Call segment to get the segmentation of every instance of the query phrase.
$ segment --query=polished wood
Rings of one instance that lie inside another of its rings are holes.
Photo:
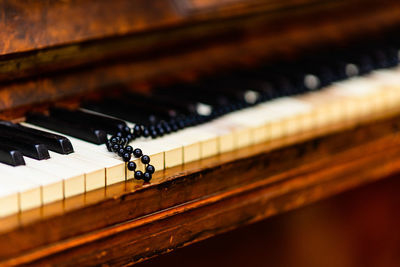
[[[108,190],[89,193],[62,204],[58,203],[15,216],[0,220],[0,264],[11,265],[26,263],[33,264],[61,264],[68,265],[119,264],[134,263],[204,239],[231,229],[275,215],[369,182],[383,178],[400,170],[400,116],[391,116],[366,123],[348,125],[340,131],[317,137],[309,135],[306,140],[296,144],[289,140],[283,140],[278,144],[269,144],[243,149],[184,166],[160,172],[154,183],[141,186],[130,182],[118,184]]]
[[[137,267],[170,266],[212,267],[219,266],[241,267],[246,266],[264,266],[285,267],[289,266],[304,267],[371,267],[375,266],[398,267],[400,260],[400,233],[399,229],[400,217],[398,210],[400,203],[400,175],[395,175],[348,191],[329,198],[277,216],[226,233],[138,264]]]

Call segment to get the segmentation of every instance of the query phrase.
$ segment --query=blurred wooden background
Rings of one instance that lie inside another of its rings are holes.
[[[400,260],[400,174],[360,188],[346,192],[329,199],[280,215],[265,220],[178,250],[137,265],[141,267],[166,266],[211,266],[266,266],[327,267],[354,267],[399,266]]]

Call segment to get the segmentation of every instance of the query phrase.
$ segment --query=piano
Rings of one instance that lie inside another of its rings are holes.
[[[284,1],[262,0],[209,0],[21,1],[4,0],[0,4],[0,197],[0,266],[85,265],[131,265],[211,237],[397,174],[400,170],[400,2],[393,0],[290,0]]]

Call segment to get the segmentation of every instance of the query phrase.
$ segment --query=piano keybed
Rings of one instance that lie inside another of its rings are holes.
[[[281,87],[277,90],[272,90],[268,79],[258,73],[255,77],[241,79],[240,75],[226,86],[223,79],[208,81],[203,85],[178,86],[154,91],[154,99],[178,99],[170,102],[157,101],[151,102],[151,98],[129,95],[123,99],[112,97],[100,102],[89,102],[83,105],[78,112],[100,116],[113,120],[117,119],[132,128],[140,124],[142,132],[145,128],[148,133],[131,141],[130,146],[139,148],[151,158],[151,163],[157,171],[204,159],[212,156],[250,146],[272,141],[327,127],[331,125],[397,111],[400,103],[400,68],[397,67],[399,60],[397,53],[391,50],[385,54],[379,51],[365,61],[347,61],[342,66],[342,76],[338,75],[333,78],[329,76],[330,72],[321,73],[317,71],[293,76],[301,82],[289,85],[294,80],[286,80],[279,75],[274,84]],[[0,217],[28,210],[50,203],[125,181],[142,185],[143,181],[134,178],[134,173],[128,170],[125,163],[116,153],[110,152],[104,144],[106,138],[117,132],[112,130],[105,131],[102,135],[94,131],[92,126],[84,126],[92,123],[78,116],[69,118],[67,109],[64,117],[55,111],[50,111],[50,117],[42,115],[28,115],[26,121],[20,123],[21,126],[39,130],[66,138],[72,143],[73,153],[62,153],[49,146],[48,139],[35,140],[30,134],[16,131],[16,143],[7,143],[7,135],[0,137],[13,149],[0,147],[2,151],[0,169],[2,173],[0,177]],[[173,122],[162,123],[171,111],[185,110],[185,124],[178,127],[179,117],[175,117]],[[138,170],[144,171],[145,165],[138,159],[134,159]],[[10,158],[19,160],[18,166],[10,166]],[[324,70],[320,65],[315,65],[312,70]],[[157,179],[152,179],[150,183],[158,183]],[[22,153],[25,164],[21,164]],[[8,122],[3,122],[6,129]],[[44,144],[46,148],[37,147]],[[279,71],[271,71],[276,75]],[[131,104],[132,111],[128,112]],[[267,77],[274,76],[268,73]]]

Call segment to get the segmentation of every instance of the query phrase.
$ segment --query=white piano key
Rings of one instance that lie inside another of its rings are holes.
[[[119,182],[125,181],[125,162],[122,161],[119,156],[114,153],[108,151],[105,145],[97,145],[60,133],[43,128],[32,125],[28,123],[21,123],[25,126],[43,130],[50,132],[56,133],[64,136],[68,138],[71,142],[74,148],[74,151],[83,157],[91,161],[100,163],[104,164],[106,180],[102,180],[94,179],[90,181],[86,180],[86,191],[88,191],[96,189]]]
[[[51,159],[61,165],[74,169],[78,170],[84,174],[84,180],[78,179],[64,179],[65,197],[77,195],[86,191],[91,188],[91,184],[101,183],[99,187],[103,187],[105,183],[105,169],[103,165],[98,161],[92,160],[76,152],[67,155],[63,155],[49,151]]]
[[[0,191],[0,217],[3,217],[14,214],[19,212],[18,190],[15,186],[9,184],[8,185],[6,181],[3,181],[4,179],[0,177],[0,184],[1,182]]]
[[[221,127],[217,126],[218,122],[211,122],[201,125],[197,126],[190,129],[193,137],[193,143],[200,142],[200,151],[201,159],[216,155],[218,154],[218,139],[217,139],[221,132]]]
[[[161,138],[156,139],[152,141],[152,144],[159,147],[163,152],[164,150],[164,167],[167,168],[174,167],[183,164],[183,145],[178,141],[177,140],[177,136],[176,138],[175,133],[167,135]]]
[[[270,140],[278,139],[293,133],[303,130],[304,122],[307,117],[306,115],[310,113],[312,109],[312,106],[308,104],[293,97],[283,97],[275,100],[260,104],[260,106],[265,113],[265,120],[267,131],[267,139]]]
[[[81,194],[85,192],[85,178],[83,172],[76,167],[72,166],[67,166],[57,160],[52,158],[45,160],[37,160],[29,158],[25,158],[26,166],[40,171],[44,173],[47,173],[49,177],[53,178],[54,182],[57,182],[61,184],[61,192],[55,190],[59,190],[59,188],[56,189],[53,185],[50,190],[47,186],[43,185],[43,200],[44,204],[46,204],[67,197],[76,195]]]
[[[41,196],[43,204],[45,204],[64,199],[64,183],[63,179],[60,174],[60,172],[54,173],[49,172],[51,164],[43,164],[48,163],[47,160],[40,161],[25,157],[26,166],[22,166],[14,167],[8,170],[8,171],[20,176],[33,181],[38,184],[41,189]],[[59,166],[60,171],[63,170]]]
[[[86,183],[87,191],[103,187],[106,185],[109,185],[124,181],[126,180],[125,173],[125,163],[114,153],[107,151],[106,145],[94,145],[78,140],[70,141],[73,142],[74,149],[80,154],[83,155],[87,158],[92,160],[93,162],[97,162],[104,165],[105,171],[105,179],[94,180],[94,176],[89,182],[87,179]]]
[[[251,144],[252,140],[251,129],[246,125],[245,125],[235,118],[239,116],[240,112],[241,111],[237,111],[232,113],[215,120],[215,122],[210,124],[211,127],[215,128],[215,134],[217,135],[217,139],[220,144],[221,151],[217,151],[220,152],[227,151],[240,148],[245,147]],[[228,149],[232,138],[233,142],[231,149]]]
[[[2,184],[8,184],[14,187],[18,190],[18,196],[19,210],[23,211],[42,206],[41,180],[43,182],[45,178],[45,175],[43,175],[39,172],[37,172],[24,166],[13,167],[2,164],[0,164],[0,170],[1,174],[0,178]]]

